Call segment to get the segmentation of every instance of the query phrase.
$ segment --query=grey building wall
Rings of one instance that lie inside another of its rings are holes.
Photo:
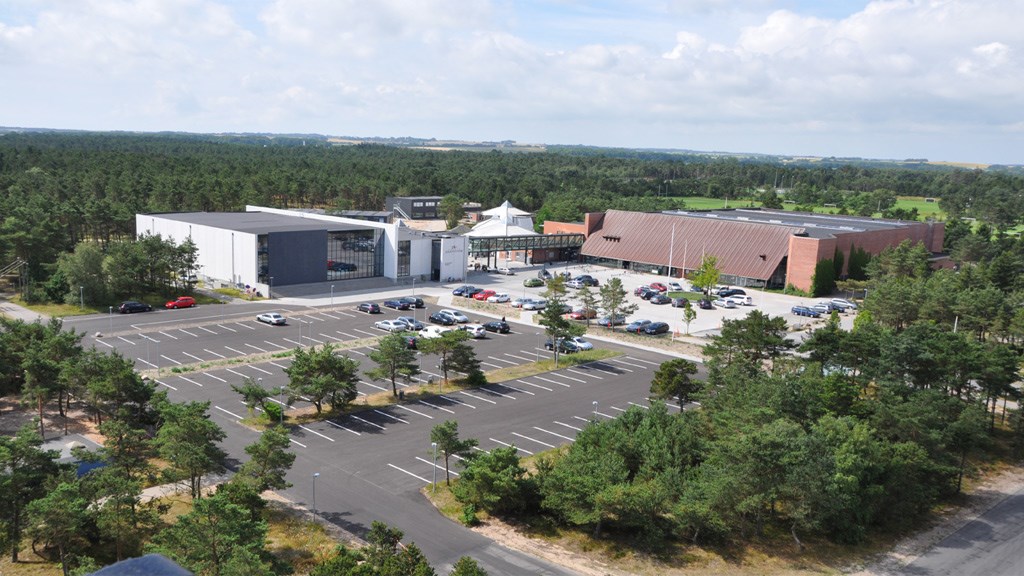
[[[267,237],[269,276],[273,276],[274,286],[320,282],[327,281],[327,230],[316,230],[314,231],[270,232]]]

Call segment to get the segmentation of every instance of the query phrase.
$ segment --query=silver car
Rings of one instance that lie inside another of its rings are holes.
[[[423,329],[424,325],[413,317],[404,316],[400,316],[395,319],[396,321],[404,323],[407,327],[408,330],[418,331]]]

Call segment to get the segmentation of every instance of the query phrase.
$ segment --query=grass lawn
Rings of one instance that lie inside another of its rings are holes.
[[[10,299],[13,303],[43,315],[54,317],[64,317],[94,314],[110,314],[112,306],[113,312],[117,312],[117,307],[122,299],[105,306],[101,305],[88,305],[81,307],[77,304],[53,303],[45,303],[27,304],[19,295]],[[158,295],[148,295],[138,300],[150,304],[154,309],[163,308],[165,303],[173,298],[164,298]],[[194,294],[197,305],[222,304],[223,302],[215,298],[199,293]]]

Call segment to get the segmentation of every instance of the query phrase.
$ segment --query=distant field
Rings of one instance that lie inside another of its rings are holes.
[[[943,221],[947,215],[939,208],[938,201],[932,202],[926,202],[924,197],[897,197],[896,207],[908,210],[915,208],[922,219],[932,217]],[[707,210],[722,209],[726,207],[726,200],[704,197],[676,197],[685,202],[686,208],[697,210]],[[727,206],[731,208],[754,207],[760,207],[761,203],[748,199],[730,199]],[[814,213],[833,214],[838,212],[838,208],[830,207],[814,207]],[[795,204],[784,204],[784,209],[791,211],[795,209]],[[881,217],[876,212],[875,217]]]
[[[923,218],[927,218],[931,217],[940,220],[945,220],[946,216],[939,206],[937,197],[934,202],[926,202],[924,197],[898,197],[896,207],[908,210],[916,208],[919,215]]]

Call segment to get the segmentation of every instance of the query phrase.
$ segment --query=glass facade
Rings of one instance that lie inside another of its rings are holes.
[[[397,258],[397,277],[406,277],[410,275],[411,241],[406,240],[402,241],[398,241]]]
[[[383,276],[383,236],[382,231],[375,229],[365,229],[363,230],[337,231],[328,233],[328,259],[326,263],[329,280],[337,280]]]

